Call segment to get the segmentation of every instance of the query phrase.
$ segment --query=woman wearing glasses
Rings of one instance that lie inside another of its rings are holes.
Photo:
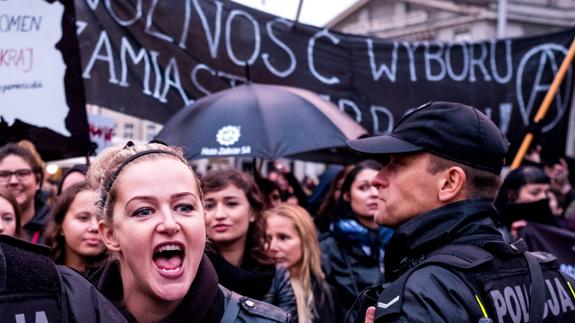
[[[50,209],[47,203],[42,197],[40,193],[41,184],[43,180],[43,171],[41,166],[30,151],[13,143],[9,143],[4,146],[0,147],[0,185],[12,193],[16,200],[20,208],[21,214],[22,238],[35,243],[39,243],[43,242],[43,234],[50,215]]]

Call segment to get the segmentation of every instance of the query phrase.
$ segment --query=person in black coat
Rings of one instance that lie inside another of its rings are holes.
[[[508,245],[492,221],[495,210],[493,202],[500,184],[500,175],[509,143],[494,123],[480,111],[462,104],[446,102],[432,102],[413,110],[400,119],[391,134],[348,142],[351,148],[363,153],[377,154],[387,163],[372,181],[378,190],[379,205],[375,217],[376,223],[394,227],[396,231],[388,245],[385,260],[385,282],[374,301],[368,291],[362,294],[371,306],[366,312],[367,322],[524,322],[570,322],[575,321],[575,297],[570,291],[573,280],[562,275],[552,257],[545,254],[531,254],[520,244]],[[358,322],[365,322],[361,316]]]
[[[335,288],[344,314],[349,310],[363,289],[383,282],[383,261],[387,244],[393,233],[392,229],[385,227],[380,227],[374,222],[373,217],[377,208],[377,192],[371,181],[382,165],[374,161],[364,162],[352,168],[345,178],[339,199],[334,208],[329,232],[320,237],[320,246],[322,258],[322,268],[326,276],[326,281]]]
[[[298,321],[302,323],[315,322],[340,322],[343,316],[338,316],[339,305],[336,299],[335,291],[325,280],[321,267],[320,252],[314,223],[309,213],[301,207],[295,205],[284,204],[264,212],[264,218],[266,225],[266,242],[268,246],[268,252],[276,264],[285,268],[289,271],[297,302]]]
[[[263,204],[263,197],[253,178],[247,174],[234,170],[212,170],[202,180],[202,188],[205,195],[206,219],[206,228],[211,244],[207,254],[214,265],[219,278],[222,285],[233,291],[277,306],[289,312],[295,318],[297,317],[296,302],[290,282],[288,273],[284,268],[275,266],[265,250],[265,228],[262,218]]]
[[[232,292],[218,285],[218,278],[212,264],[204,254],[206,240],[204,203],[199,181],[181,150],[156,143],[136,145],[130,142],[124,148],[112,147],[102,152],[92,165],[88,175],[93,186],[99,188],[98,214],[99,218],[99,231],[105,244],[113,257],[102,270],[92,276],[103,294],[113,302],[129,321],[138,322],[289,322],[289,315],[280,309]]]
[[[22,322],[26,321],[51,322],[120,323],[127,322],[120,313],[97,289],[92,283],[75,271],[63,266],[55,265],[49,257],[49,249],[43,245],[33,244],[5,235],[0,235],[0,290],[0,322]]]
[[[8,143],[0,148],[0,184],[13,194],[20,208],[22,232],[22,238],[33,243],[43,243],[44,239],[44,232],[47,224],[50,218],[50,209],[47,194],[41,190],[42,185],[44,178],[44,173],[43,166],[33,153],[28,149],[15,143]]]

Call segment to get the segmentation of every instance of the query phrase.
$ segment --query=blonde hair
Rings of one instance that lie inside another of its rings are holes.
[[[294,205],[283,204],[275,208],[265,211],[263,217],[265,221],[272,216],[282,216],[290,219],[301,240],[301,249],[302,257],[294,266],[290,271],[291,283],[296,297],[298,318],[299,323],[310,322],[317,316],[317,310],[314,305],[313,281],[322,284],[325,278],[321,268],[320,252],[316,230],[310,214],[300,206]]]
[[[201,201],[203,198],[199,180],[188,161],[184,157],[181,148],[177,147],[170,147],[162,144],[154,143],[143,144],[137,145],[130,142],[122,148],[117,146],[105,149],[95,160],[88,171],[87,178],[92,187],[99,193],[100,198],[97,204],[97,217],[111,224],[113,216],[112,212],[113,206],[117,197],[117,178],[125,167],[147,160],[152,160],[160,158],[169,158],[181,161],[189,168],[196,182]]]

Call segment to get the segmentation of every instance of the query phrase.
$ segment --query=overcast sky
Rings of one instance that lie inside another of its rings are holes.
[[[299,21],[306,24],[322,27],[333,18],[356,2],[358,0],[303,0],[303,5]],[[299,0],[232,0],[234,1],[274,15],[294,20],[296,17]]]

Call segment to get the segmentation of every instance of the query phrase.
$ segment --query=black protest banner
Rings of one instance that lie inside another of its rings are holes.
[[[0,145],[25,139],[33,141],[44,160],[50,160],[87,155],[90,148],[88,125],[86,116],[84,91],[82,82],[80,58],[75,30],[74,4],[72,0],[49,1],[39,0],[0,0]]]
[[[537,37],[456,43],[386,41],[382,39],[349,35],[295,23],[227,1],[188,0],[184,1],[133,0],[129,1],[76,0],[83,70],[88,102],[162,123],[184,106],[205,95],[245,82],[247,73],[253,82],[297,86],[319,93],[348,113],[373,134],[387,133],[405,112],[430,100],[457,101],[478,107],[494,120],[517,147],[560,65],[575,32],[571,30]],[[573,75],[570,70],[541,129],[547,149],[560,153],[564,151]]]
[[[530,251],[542,251],[550,253],[556,256],[560,265],[560,270],[575,278],[575,232],[548,225],[530,222],[527,223],[529,224],[520,230],[519,231],[519,238],[524,239],[527,244]]]

